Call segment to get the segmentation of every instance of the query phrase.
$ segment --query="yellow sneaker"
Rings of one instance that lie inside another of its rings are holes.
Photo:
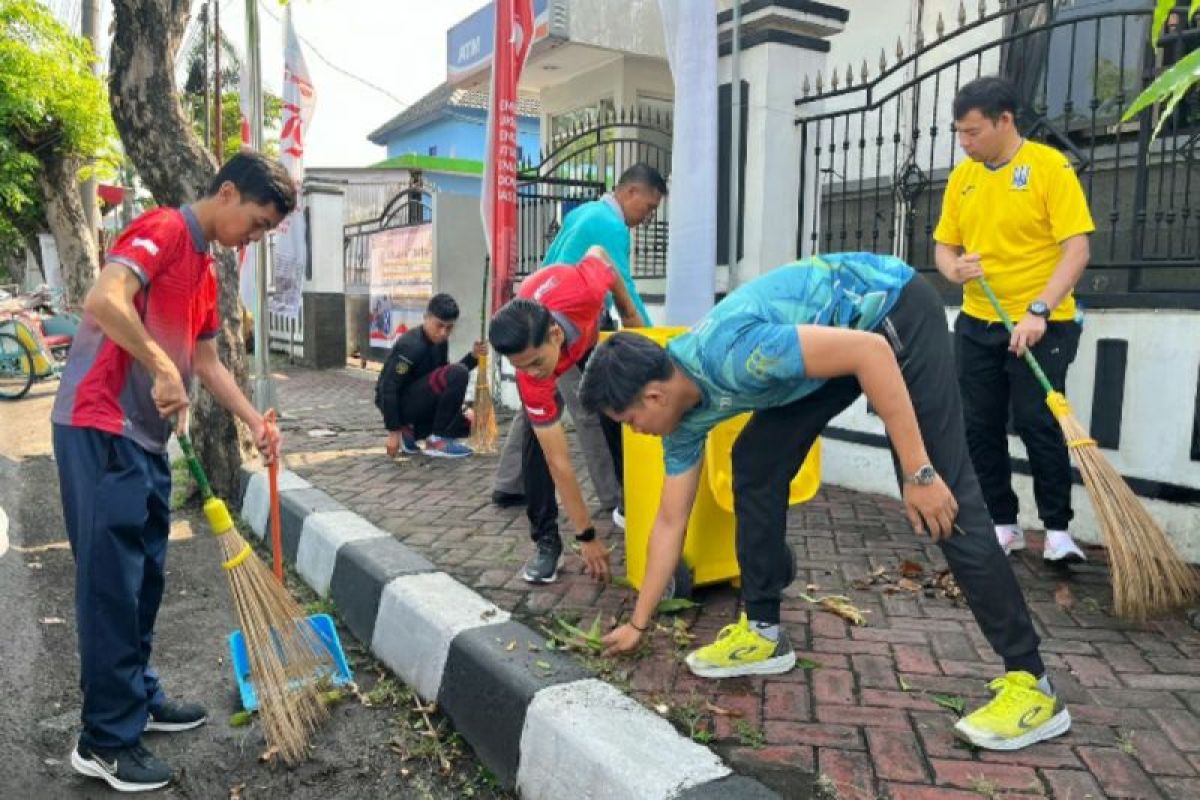
[[[994,680],[988,685],[994,696],[990,702],[958,721],[955,726],[956,734],[977,747],[992,750],[1017,750],[1067,732],[1071,723],[1069,712],[1058,699],[1041,691],[1036,678],[1028,672],[1016,671]]]
[[[796,658],[785,631],[781,626],[778,641],[772,641],[750,628],[747,616],[743,613],[737,623],[725,626],[719,633],[714,642],[689,654],[686,662],[691,671],[698,676],[710,678],[722,678],[746,675],[784,674],[795,666]]]

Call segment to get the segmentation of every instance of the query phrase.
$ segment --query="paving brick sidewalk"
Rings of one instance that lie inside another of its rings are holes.
[[[950,736],[955,698],[976,706],[1001,668],[966,608],[920,592],[856,589],[852,583],[882,566],[894,570],[907,559],[930,571],[945,568],[938,549],[912,534],[896,500],[829,487],[789,514],[788,538],[798,555],[798,580],[787,590],[782,617],[807,668],[768,678],[703,681],[690,675],[669,630],[655,634],[649,654],[636,660],[592,661],[590,666],[652,707],[664,708],[682,730],[706,739],[737,768],[753,772],[778,788],[802,785],[802,773],[816,775],[842,799],[953,800],[978,797],[1123,798],[1200,798],[1200,634],[1179,617],[1138,625],[1111,618],[1107,571],[1099,562],[1064,574],[1041,565],[1039,538],[1012,562],[1031,606],[1058,692],[1069,702],[1075,725],[1068,735],[1014,754],[971,752]],[[523,509],[497,510],[489,502],[494,456],[468,459],[385,458],[379,417],[372,403],[373,377],[353,370],[314,371],[288,368],[278,380],[287,466],[498,604],[534,625],[554,614],[587,618],[628,613],[634,595],[618,585],[599,586],[582,576],[576,559],[552,587],[530,588],[518,575],[531,549]],[[701,608],[683,616],[699,642],[707,642],[738,613],[735,589],[718,587],[700,591]],[[867,614],[868,626],[854,627],[800,599],[804,593],[848,595]],[[623,546],[617,546],[613,566],[623,572]]]

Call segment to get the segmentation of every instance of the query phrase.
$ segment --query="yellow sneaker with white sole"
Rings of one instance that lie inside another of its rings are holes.
[[[958,721],[955,726],[956,735],[979,748],[1007,751],[1017,750],[1067,732],[1071,724],[1069,712],[1060,700],[1041,691],[1036,678],[1028,672],[1016,671],[994,680],[988,685],[994,696],[990,702]]]
[[[751,628],[744,612],[737,623],[725,626],[719,633],[714,642],[689,654],[686,662],[691,671],[698,676],[709,678],[723,678],[747,675],[760,675],[781,674],[789,671],[795,666],[796,658],[784,629],[780,626],[778,641],[772,641]]]

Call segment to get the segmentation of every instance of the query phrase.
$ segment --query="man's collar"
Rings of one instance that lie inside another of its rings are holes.
[[[624,222],[625,220],[624,212],[619,202],[615,197],[614,192],[607,192],[599,200],[606,205]]]
[[[187,224],[195,252],[200,253],[204,253],[208,251],[209,242],[205,237],[203,230],[191,205],[182,207],[180,210]]]

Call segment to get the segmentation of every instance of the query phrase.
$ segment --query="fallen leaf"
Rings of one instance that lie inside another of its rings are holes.
[[[245,788],[245,784],[243,783],[234,786],[230,788],[229,800],[242,800],[242,793]]]
[[[802,669],[811,670],[820,669],[822,665],[818,662],[804,657],[799,657],[796,662],[796,666]]]
[[[660,704],[655,705],[654,709],[658,713],[663,716],[667,716],[669,714],[670,708],[667,704],[660,703]]]
[[[277,747],[272,746],[259,755],[259,762],[273,762],[277,756],[279,751]]]
[[[900,575],[905,578],[916,578],[924,575],[924,569],[921,565],[909,560],[905,560],[900,563],[899,569]]]
[[[902,691],[907,692],[911,690],[911,687],[903,677],[899,677],[899,684]]]
[[[816,592],[820,590],[819,585],[812,583],[806,584],[806,592]]]
[[[38,621],[42,624],[51,625],[64,624],[65,620],[60,617],[43,617]]]
[[[539,652],[540,650],[539,646],[532,642],[527,642],[527,648],[529,652]]]
[[[965,710],[965,702],[962,698],[955,695],[943,694],[932,694],[931,699],[938,705],[953,711],[961,717]]]
[[[505,646],[505,650],[509,652],[514,651],[517,645],[516,641],[512,640]]]
[[[705,706],[708,711],[717,715],[722,716],[738,718],[744,715],[743,711],[736,709],[726,709],[716,705],[711,702],[706,702]]]
[[[657,607],[657,613],[666,614],[676,613],[680,611],[700,607],[700,604],[685,598],[674,598],[661,601]]]
[[[1055,591],[1054,598],[1057,605],[1064,610],[1069,610],[1075,605],[1075,600],[1068,583],[1059,583]]]
[[[631,589],[635,588],[627,576],[613,576],[610,581],[613,585]]]
[[[483,611],[480,615],[480,619],[485,621],[495,616],[498,612],[498,608],[490,608]]]
[[[873,581],[868,577],[862,577],[852,580],[851,584],[854,589],[864,591],[869,589],[873,585]]]
[[[886,575],[887,571],[887,567],[878,567],[870,572],[870,577],[874,579],[882,578]]]
[[[229,719],[229,723],[231,727],[243,727],[247,725],[252,721],[253,715],[251,712],[245,710],[234,713]]]
[[[906,577],[900,579],[896,584],[899,589],[910,592],[920,592],[923,588],[921,584]]]
[[[539,660],[535,662],[536,666],[544,670],[551,670],[553,669],[552,665],[548,662],[543,660]]]

